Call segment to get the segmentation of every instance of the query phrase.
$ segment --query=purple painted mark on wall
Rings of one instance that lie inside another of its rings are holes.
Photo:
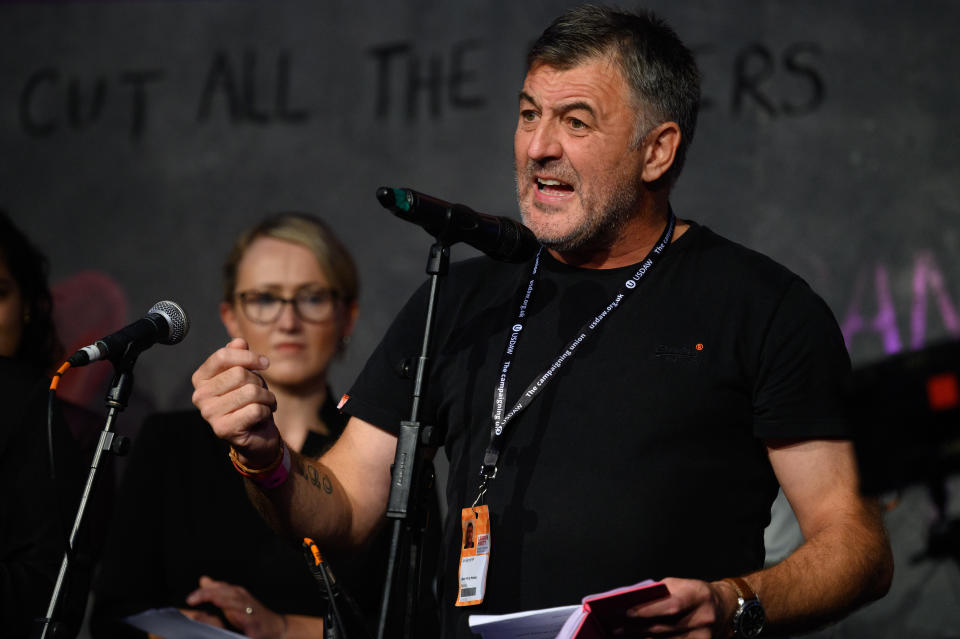
[[[868,274],[867,269],[862,269],[858,275],[854,290],[841,327],[847,349],[851,350],[852,340],[855,335],[868,329],[878,333],[882,336],[884,351],[889,354],[902,350],[902,345],[896,322],[896,315],[887,270],[884,266],[877,264],[874,270],[874,287],[877,311],[868,324],[861,310],[864,290]]]
[[[54,319],[58,333],[68,354],[101,338],[125,323],[128,313],[128,303],[126,291],[110,275],[97,271],[79,271],[53,285]],[[90,366],[73,370],[60,386],[57,394],[61,399],[95,410],[101,410],[106,383],[111,375],[111,367],[99,366]]]
[[[923,252],[917,255],[914,268],[913,289],[913,303],[911,311],[911,348],[918,349],[924,345],[927,320],[927,295],[928,287],[933,291],[944,327],[951,336],[960,336],[960,321],[955,308],[949,296],[942,273],[935,263],[931,252]]]
[[[887,266],[878,263],[872,267],[864,267],[858,274],[853,293],[841,324],[841,329],[847,348],[851,349],[854,337],[861,333],[872,332],[880,334],[885,354],[894,354],[904,349],[897,321],[896,309]],[[960,317],[952,300],[943,273],[937,265],[931,252],[923,251],[916,254],[914,259],[910,306],[910,336],[909,347],[916,350],[926,344],[928,319],[928,291],[932,291],[943,326],[951,337],[960,337]],[[872,273],[874,302],[869,308],[875,308],[874,315],[867,320],[863,309],[865,291]]]

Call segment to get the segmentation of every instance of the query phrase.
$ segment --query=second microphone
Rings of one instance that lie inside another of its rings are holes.
[[[517,263],[526,261],[535,255],[540,246],[535,236],[527,227],[513,219],[479,213],[461,204],[454,204],[405,188],[380,187],[377,191],[377,200],[386,208],[401,218],[421,226],[433,236],[446,243],[465,242],[496,260]]]

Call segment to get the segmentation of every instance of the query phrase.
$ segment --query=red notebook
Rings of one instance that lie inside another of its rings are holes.
[[[647,623],[642,620],[635,620],[627,616],[626,611],[634,606],[665,597],[669,594],[664,583],[648,580],[636,584],[584,597],[580,610],[571,615],[557,636],[557,639],[603,639],[628,634],[632,630],[631,625]]]
[[[584,597],[581,604],[538,610],[532,610],[500,615],[470,615],[469,622],[471,629],[486,639],[606,639],[631,630],[632,625],[641,623],[626,616],[626,610],[634,606],[668,596],[667,588],[663,583],[647,580],[639,583]]]

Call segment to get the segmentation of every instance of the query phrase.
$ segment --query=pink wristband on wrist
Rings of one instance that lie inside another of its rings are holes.
[[[285,482],[289,475],[292,462],[289,449],[284,443],[281,461],[271,472],[260,475],[252,476],[248,476],[250,480],[259,486],[265,488],[274,488],[279,486]]]

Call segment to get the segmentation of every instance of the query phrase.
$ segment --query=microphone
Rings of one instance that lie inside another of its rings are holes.
[[[171,301],[160,301],[153,305],[146,316],[88,346],[79,349],[67,360],[72,367],[83,366],[102,359],[114,361],[125,356],[142,352],[157,342],[170,345],[180,343],[189,330],[189,320],[186,313],[180,305]]]
[[[540,248],[539,242],[531,231],[522,224],[510,218],[494,216],[476,212],[461,204],[454,204],[405,188],[379,187],[376,194],[378,201],[385,207],[401,218],[419,225],[435,237],[449,243],[465,242],[496,260],[517,263],[523,262],[534,256]]]

